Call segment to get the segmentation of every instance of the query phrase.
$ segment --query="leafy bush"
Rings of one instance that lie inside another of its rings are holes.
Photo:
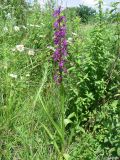
[[[78,16],[82,17],[81,18],[81,21],[84,23],[89,23],[87,22],[93,19],[91,18],[95,18],[96,10],[90,7],[83,5],[79,5],[78,9],[77,7],[77,12]]]

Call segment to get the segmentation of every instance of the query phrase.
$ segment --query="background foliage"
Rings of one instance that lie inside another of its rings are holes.
[[[52,15],[54,6],[54,3],[47,4],[44,10],[35,3],[32,7],[23,1],[14,1],[0,1],[0,156],[1,160],[17,159],[24,160],[58,160],[59,158],[55,143],[61,148],[61,140],[58,133],[59,128],[55,126],[54,122],[60,125],[61,106],[59,86],[57,86],[53,80],[54,70],[54,65],[52,59],[52,55],[54,51],[53,36],[53,19]],[[120,155],[120,58],[120,32],[118,7],[119,3],[114,3],[111,10],[106,13],[102,11],[102,4],[100,0],[99,5],[99,14],[92,9],[82,5],[77,8],[67,8],[64,12],[67,18],[68,59],[66,64],[68,69],[67,74],[64,75],[64,86],[65,92],[64,96],[65,102],[65,141],[64,158],[70,160],[94,160],[119,159]],[[16,45],[24,45],[24,50],[21,52],[16,49]],[[95,21],[89,22],[92,17]],[[30,51],[33,51],[31,56]]]

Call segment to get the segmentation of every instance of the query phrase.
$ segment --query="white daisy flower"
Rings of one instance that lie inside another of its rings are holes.
[[[20,52],[23,52],[25,49],[24,45],[16,45],[16,50]]]
[[[31,49],[28,51],[28,55],[33,56],[35,55],[35,53],[33,49]]]
[[[14,26],[14,30],[17,32],[21,30],[20,29],[18,26]]]

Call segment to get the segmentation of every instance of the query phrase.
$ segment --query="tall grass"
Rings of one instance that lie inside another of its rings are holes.
[[[112,20],[110,24],[100,8],[100,21],[96,24],[90,24],[86,25],[81,23],[79,17],[73,14],[72,21],[70,15],[66,11],[67,23],[68,57],[66,62],[67,68],[67,74],[64,75],[63,83],[64,87],[57,85],[54,81],[54,65],[52,57],[54,51],[53,34],[54,36],[53,24],[54,20],[52,16],[53,10],[53,6],[47,5],[46,9],[40,9],[37,5],[23,7],[26,19],[21,17],[20,22],[17,14],[14,10],[17,4],[9,4],[1,3],[0,20],[0,156],[1,160],[11,160],[57,160],[61,159],[72,160],[102,160],[110,158],[119,159],[120,153],[120,123],[119,119],[120,111],[120,92],[119,88],[120,76],[119,72],[120,68],[119,51],[119,27],[118,22],[119,18],[117,8],[117,3],[114,4],[108,18]],[[19,28],[17,30],[15,26]]]

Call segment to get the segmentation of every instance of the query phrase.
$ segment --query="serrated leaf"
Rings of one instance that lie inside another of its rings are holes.
[[[71,89],[75,94],[77,97],[79,93],[77,89],[77,88],[72,87]]]

